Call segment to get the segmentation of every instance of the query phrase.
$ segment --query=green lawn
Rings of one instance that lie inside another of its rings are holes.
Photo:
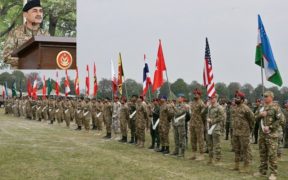
[[[175,158],[171,156],[166,156],[147,149],[139,149],[131,145],[126,144],[122,144],[114,140],[106,141],[102,139],[103,133],[92,131],[88,133],[83,131],[74,131],[74,126],[69,129],[63,124],[59,125],[50,125],[46,122],[37,122],[3,115],[3,110],[0,111],[0,179],[6,180],[9,179],[67,179],[149,179],[213,179],[255,179],[251,174],[257,171],[258,161],[258,153],[257,146],[252,145],[254,158],[251,170],[254,171],[249,174],[235,172],[229,169],[233,166],[233,159],[234,155],[230,150],[229,141],[223,141],[223,165],[215,166],[206,165],[206,160],[201,162]],[[287,150],[284,151],[283,159],[279,164],[279,179],[288,179],[288,161]],[[147,140],[145,146],[148,147],[150,138],[147,132]],[[190,146],[189,149],[186,157],[190,157]]]

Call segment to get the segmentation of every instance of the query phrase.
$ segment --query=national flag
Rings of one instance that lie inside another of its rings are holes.
[[[204,63],[203,80],[203,84],[206,88],[207,89],[207,93],[208,97],[212,97],[215,96],[216,93],[215,86],[213,78],[213,72],[211,56],[210,51],[208,40],[208,38],[206,38],[206,42],[205,55]]]
[[[43,77],[43,81],[42,94],[42,98],[45,99],[46,99],[46,83],[45,74]]]
[[[121,53],[119,53],[118,66],[118,82],[117,82],[119,94],[122,96],[123,92],[122,94],[122,89],[124,74],[122,60]]]
[[[5,82],[5,88],[6,98],[8,98],[8,85],[6,80]]]
[[[12,97],[16,97],[17,96],[16,87],[16,80],[14,80],[12,84],[12,89],[11,87],[12,91]]]
[[[96,72],[96,65],[94,62],[94,72],[93,73],[94,81],[93,96],[96,97],[97,96],[98,86]]]
[[[29,97],[32,97],[33,88],[31,82],[30,78],[28,78],[27,87],[27,92]]]
[[[66,76],[65,83],[65,96],[67,97],[71,90],[70,91],[70,86],[68,74],[67,68],[65,71]]]
[[[58,75],[58,71],[56,71],[56,78],[55,91],[56,96],[59,96],[60,92],[59,80]]]
[[[34,100],[38,99],[37,98],[37,89],[38,91],[37,82],[38,84],[37,80],[37,76],[35,75],[33,86],[33,91],[32,95]]]
[[[117,85],[116,74],[115,73],[113,61],[111,59],[111,77],[112,87],[113,95],[116,96],[117,94]]]
[[[86,80],[86,96],[89,96],[90,94],[90,78],[89,71],[89,67],[87,64],[86,69],[87,73]]]
[[[261,19],[260,15],[258,15],[258,41],[256,49],[256,53],[255,64],[256,64],[265,70],[266,79],[272,83],[273,83],[279,86],[282,86],[283,82],[275,60],[273,54],[269,39],[265,31],[265,29]]]
[[[78,97],[80,94],[79,80],[78,68],[77,66],[76,68],[76,72],[75,85],[75,93]]]
[[[155,91],[163,85],[164,81],[163,76],[163,72],[166,71],[165,59],[164,58],[162,47],[161,40],[159,40],[159,46],[157,56],[156,65],[156,69],[154,73],[154,78],[152,90],[153,92]]]
[[[2,87],[2,98],[5,99],[6,94],[5,85]]]
[[[51,95],[52,89],[52,85],[51,78],[49,78],[47,83],[48,95],[49,97]]]
[[[148,64],[146,60],[146,55],[144,55],[144,61],[143,76],[143,90],[142,95],[145,96],[149,88],[152,84],[151,80],[150,75]]]

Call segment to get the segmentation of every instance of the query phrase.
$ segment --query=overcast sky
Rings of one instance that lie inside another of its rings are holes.
[[[272,46],[275,58],[281,73],[285,86],[287,86],[288,72],[288,19],[288,0],[247,0],[243,1],[237,0],[133,0],[77,0],[77,7],[78,21],[77,19],[78,64],[80,72],[80,83],[84,85],[85,70],[86,64],[90,65],[92,74],[92,64],[96,62],[98,80],[104,77],[110,79],[110,59],[114,60],[114,64],[117,65],[118,53],[121,51],[126,78],[132,78],[142,83],[143,54],[147,55],[151,76],[153,76],[158,45],[158,39],[162,39],[164,55],[168,71],[169,79],[172,82],[179,78],[183,78],[186,82],[191,83],[194,79],[202,83],[203,63],[206,36],[209,40],[214,71],[215,82],[230,82],[251,83],[254,87],[261,82],[260,69],[254,63],[257,38],[257,14],[261,14],[264,25]],[[271,83],[265,82],[268,87]],[[74,77],[74,72],[69,74]]]

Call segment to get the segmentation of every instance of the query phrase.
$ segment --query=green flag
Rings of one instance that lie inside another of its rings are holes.
[[[49,97],[52,91],[52,87],[51,80],[50,77],[47,83],[48,91],[48,95]]]
[[[14,79],[12,86],[12,97],[16,97],[17,96],[16,87],[16,82]]]

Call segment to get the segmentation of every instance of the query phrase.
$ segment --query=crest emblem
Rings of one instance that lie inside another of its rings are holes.
[[[57,64],[60,69],[69,69],[71,67],[73,60],[73,58],[70,52],[66,51],[62,51],[58,53],[56,60]]]

